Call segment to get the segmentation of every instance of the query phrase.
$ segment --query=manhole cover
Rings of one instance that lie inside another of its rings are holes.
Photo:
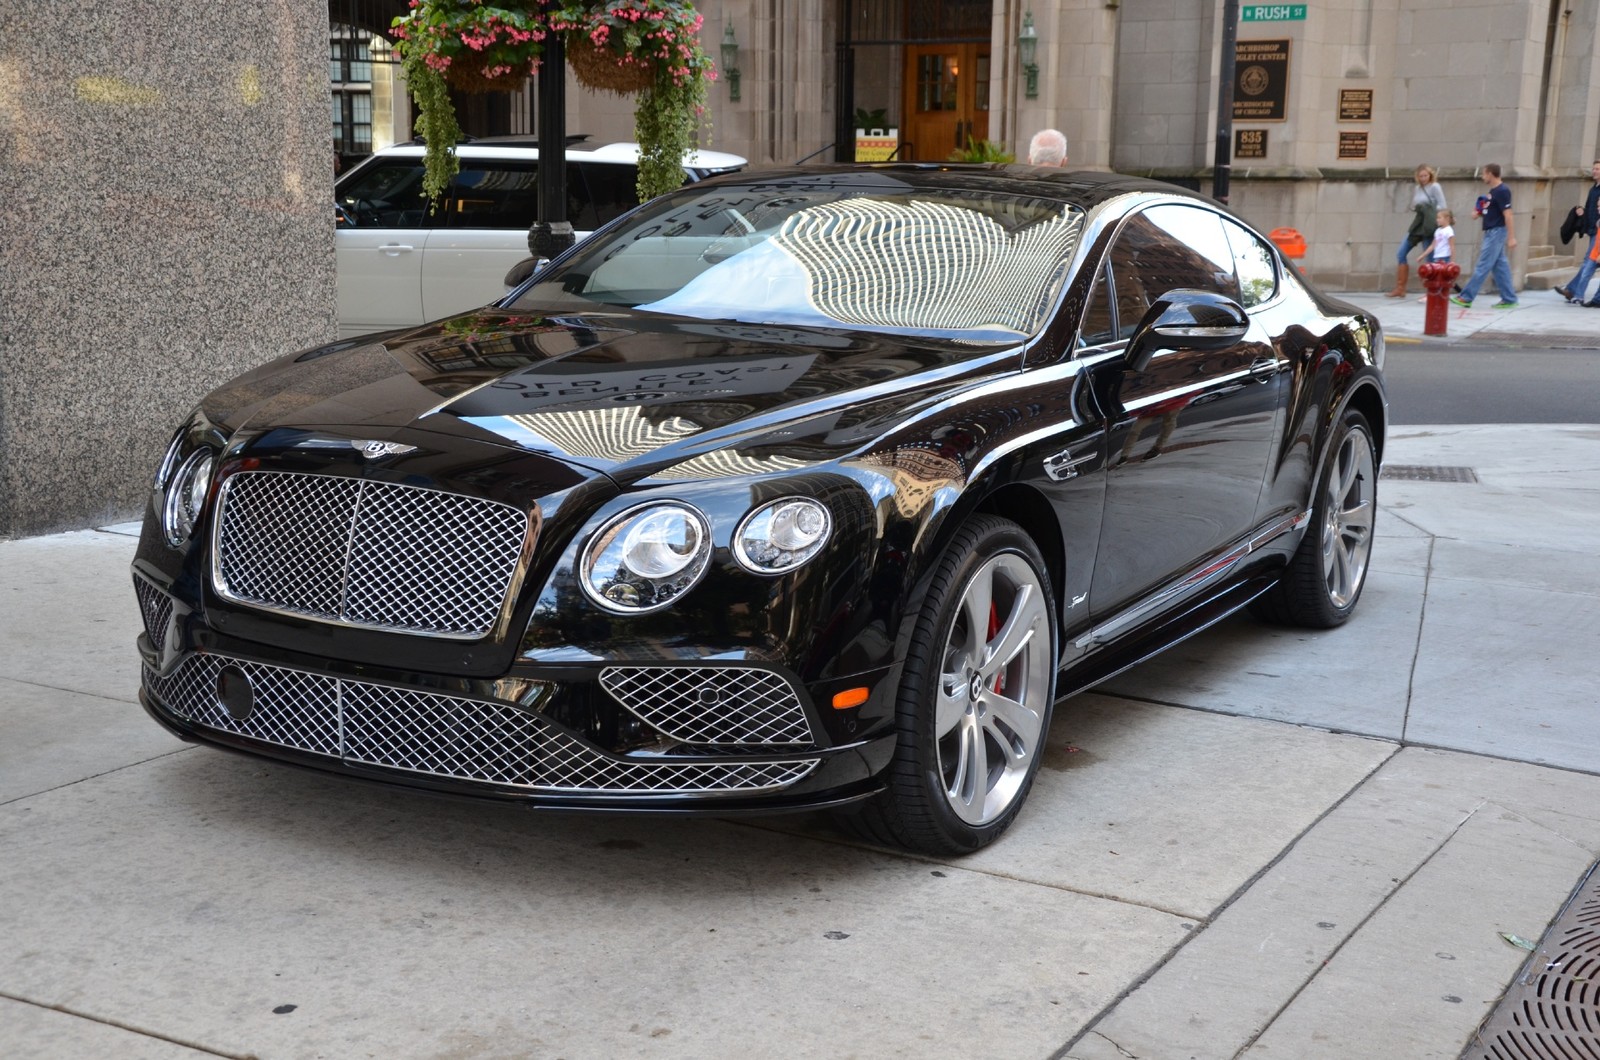
[[[1479,481],[1474,469],[1469,467],[1414,465],[1394,465],[1384,464],[1379,478],[1386,479],[1434,482],[1475,483]]]
[[[1600,1055],[1600,879],[1593,867],[1464,1052],[1461,1060],[1592,1060]]]

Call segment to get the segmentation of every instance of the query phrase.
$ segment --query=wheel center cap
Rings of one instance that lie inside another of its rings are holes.
[[[969,695],[972,700],[976,700],[980,698],[984,688],[984,683],[981,674],[974,672],[970,678],[969,687]]]

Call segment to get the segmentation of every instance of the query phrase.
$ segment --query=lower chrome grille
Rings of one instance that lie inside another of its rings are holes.
[[[215,580],[221,595],[248,605],[350,625],[466,639],[486,636],[492,629],[512,588],[531,523],[527,512],[506,504],[419,487],[326,475],[259,471],[237,473],[224,480],[216,542]]]
[[[158,653],[164,650],[167,632],[173,609],[172,598],[138,576],[133,579],[145,629],[153,647]]]
[[[600,685],[625,708],[668,737],[691,744],[786,745],[809,745],[815,742],[806,713],[793,687],[782,676],[763,669],[695,666],[654,666],[650,667],[608,667],[599,674]]]
[[[749,793],[779,789],[804,778],[819,764],[815,757],[756,763],[723,761],[723,756],[702,763],[638,761],[606,755],[538,715],[501,704],[322,676],[213,655],[187,657],[168,678],[146,671],[145,684],[167,707],[197,725],[341,759],[437,776],[559,793],[621,795]],[[217,689],[223,671],[237,668],[254,690],[253,708],[241,719],[222,704]]]

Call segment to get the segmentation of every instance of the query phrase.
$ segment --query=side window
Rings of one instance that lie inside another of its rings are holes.
[[[445,224],[452,228],[493,229],[527,229],[538,217],[538,164],[534,162],[463,160],[461,169],[449,189]],[[580,230],[585,230],[582,224],[587,195],[576,166],[569,164],[567,175],[568,219]]]
[[[1272,299],[1277,294],[1278,278],[1274,256],[1269,248],[1256,236],[1235,222],[1224,218],[1223,225],[1233,252],[1235,266],[1241,289],[1241,304],[1247,309]]]
[[[455,228],[498,229],[527,228],[537,217],[537,164],[473,160],[462,160],[460,170],[449,188],[446,218],[447,227]]]
[[[1112,341],[1116,336],[1111,309],[1110,292],[1108,287],[1106,270],[1103,266],[1097,274],[1080,330],[1079,346],[1093,346]]]
[[[589,229],[598,228],[638,205],[637,180],[637,167],[631,164],[616,164],[586,161],[582,166],[589,190],[592,208]]]
[[[1151,208],[1125,222],[1112,249],[1111,261],[1117,308],[1118,338],[1130,338],[1151,305],[1168,292],[1180,288],[1201,289],[1237,299],[1240,293],[1234,272],[1233,251],[1224,233],[1218,215],[1198,207],[1166,205]]]
[[[393,159],[376,163],[355,174],[337,190],[336,197],[345,214],[356,228],[425,228],[430,226],[427,210],[428,204],[422,188],[424,171],[421,159]]]

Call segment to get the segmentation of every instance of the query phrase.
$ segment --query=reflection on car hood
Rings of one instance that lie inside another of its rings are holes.
[[[482,309],[422,328],[327,346],[270,364],[221,388],[206,400],[208,414],[234,428],[329,428],[376,437],[402,429],[473,438],[547,455],[579,467],[633,480],[720,450],[746,453],[743,470],[775,469],[834,458],[874,437],[911,407],[991,373],[1013,371],[1019,363],[1014,346],[836,330],[695,321],[623,311],[554,318]]]

